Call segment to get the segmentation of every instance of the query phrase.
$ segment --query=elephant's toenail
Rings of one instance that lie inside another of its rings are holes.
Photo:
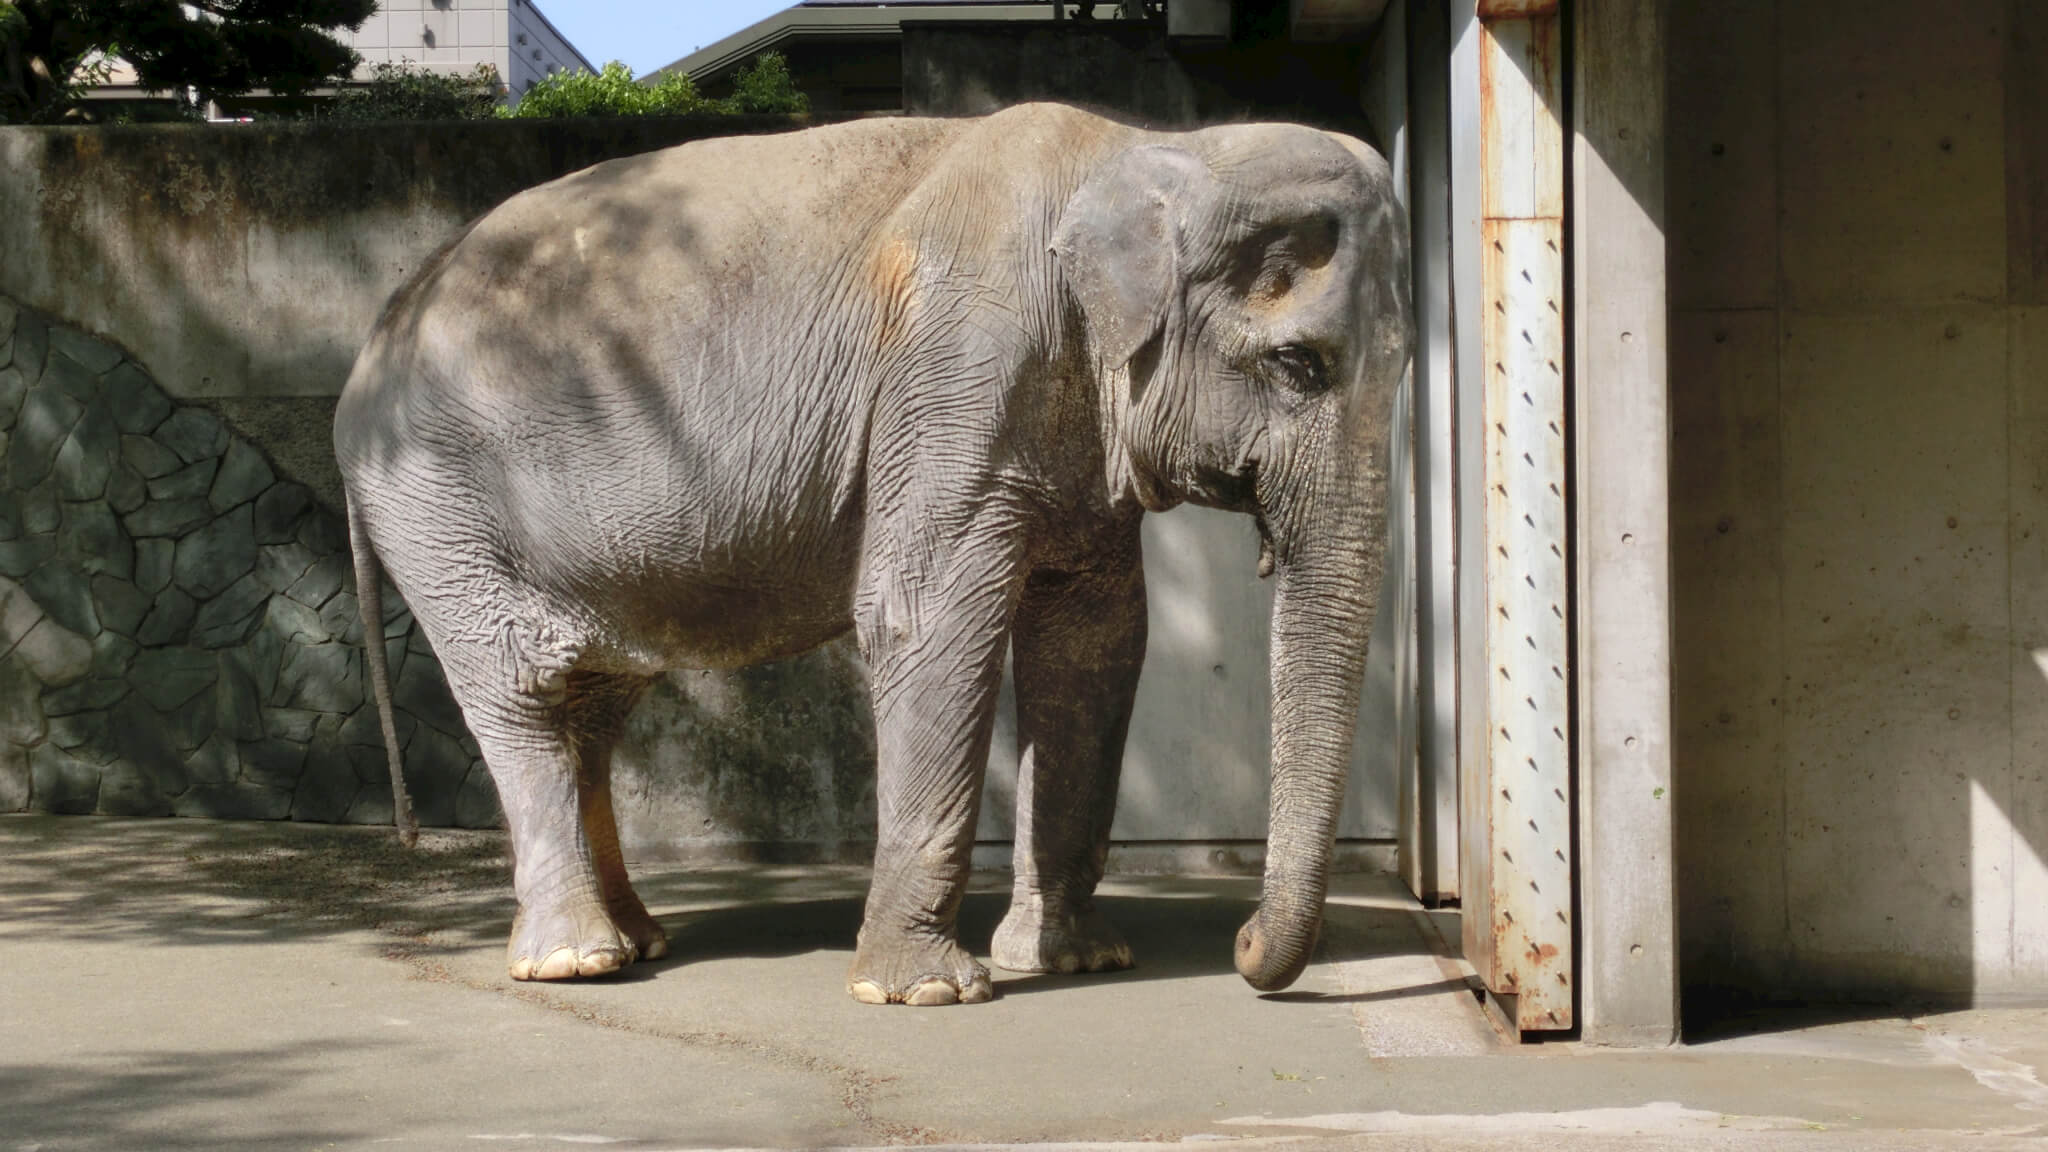
[[[917,1007],[950,1005],[960,1002],[960,992],[949,982],[942,980],[928,980],[913,988],[905,998],[905,1003]]]
[[[540,980],[555,980],[564,979],[576,975],[578,971],[578,959],[576,950],[572,947],[564,947],[554,950],[542,961],[534,973],[533,978]]]

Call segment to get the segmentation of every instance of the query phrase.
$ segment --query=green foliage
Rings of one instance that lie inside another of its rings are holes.
[[[686,75],[671,72],[652,85],[639,84],[621,61],[607,62],[598,74],[579,69],[554,73],[535,83],[514,106],[499,109],[499,116],[522,118],[709,114],[718,115],[808,112],[808,98],[797,89],[780,54],[764,53],[736,77],[734,97],[723,101],[703,97]]]
[[[497,100],[502,86],[494,66],[481,63],[472,73],[452,75],[427,71],[412,62],[376,64],[366,86],[344,90],[322,113],[328,118],[361,121],[484,119],[492,117],[498,107]]]
[[[670,74],[653,86],[637,84],[625,63],[614,61],[606,63],[598,74],[579,69],[553,73],[536,82],[515,105],[500,111],[501,116],[522,118],[663,115],[681,115],[704,110],[705,102],[686,75]]]
[[[360,58],[331,34],[338,29],[356,30],[377,8],[373,0],[0,0],[0,123],[60,120],[77,105],[82,88],[97,79],[90,67],[115,51],[133,68],[143,89],[153,92],[195,90],[203,101],[263,88],[291,96],[350,76]]]
[[[765,52],[756,57],[753,63],[736,75],[734,95],[727,102],[730,111],[744,114],[805,113],[809,112],[809,98],[796,87],[785,60],[779,53]]]

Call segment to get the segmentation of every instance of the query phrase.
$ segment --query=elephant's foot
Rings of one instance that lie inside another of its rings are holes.
[[[522,908],[513,925],[507,953],[509,974],[513,980],[558,980],[611,974],[633,962],[638,951],[633,937],[623,934],[599,902],[589,898],[536,913]]]
[[[847,980],[848,992],[858,1001],[871,1004],[901,1003],[919,1007],[982,1002],[992,999],[993,991],[988,971],[954,941],[933,936],[893,934],[880,938],[864,930]]]
[[[668,953],[668,943],[665,931],[647,910],[636,894],[629,889],[623,898],[608,901],[608,911],[619,934],[631,943],[636,959],[649,961],[663,959]]]
[[[1131,946],[1093,905],[1078,913],[1049,907],[1040,899],[1018,898],[995,933],[991,950],[993,963],[1004,970],[1031,973],[1070,973],[1120,970],[1133,966]]]

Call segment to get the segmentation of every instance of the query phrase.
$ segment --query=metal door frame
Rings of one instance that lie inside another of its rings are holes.
[[[1417,311],[1417,711],[1422,721],[1415,796],[1456,796],[1455,821],[1404,802],[1403,873],[1421,898],[1459,900],[1465,950],[1498,1022],[1516,1035],[1570,1035],[1601,1044],[1665,1045],[1678,1037],[1669,701],[1668,440],[1662,245],[1663,23],[1659,0],[1456,0],[1446,12],[1419,1],[1409,21]],[[1443,292],[1428,255],[1448,232],[1449,332],[1432,331],[1430,306]],[[1448,171],[1448,228],[1429,218],[1435,156]],[[1432,860],[1431,840],[1457,846],[1452,867]],[[1426,92],[1448,88],[1448,116],[1432,113]],[[1455,789],[1432,781],[1435,768],[1455,764]],[[1438,15],[1447,16],[1447,44],[1431,41]]]

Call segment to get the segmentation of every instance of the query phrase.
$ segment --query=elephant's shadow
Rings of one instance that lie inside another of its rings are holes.
[[[1131,943],[1138,963],[1127,971],[1069,976],[1018,976],[999,981],[1000,996],[1050,991],[1076,980],[1115,982],[1192,978],[1232,974],[1234,933],[1258,907],[1254,894],[1239,897],[1177,890],[1163,881],[1152,894],[1100,896],[1097,904]],[[651,891],[648,900],[669,935],[670,952],[662,962],[635,965],[622,974],[629,979],[657,979],[670,967],[719,960],[783,958],[823,951],[851,952],[862,919],[864,900],[859,896],[753,903],[664,915]],[[1397,908],[1332,903],[1327,909],[1317,962],[1349,961],[1430,951],[1408,911]],[[986,959],[991,936],[1009,907],[1008,892],[969,892],[960,913],[960,939],[971,952]],[[1279,994],[1288,999],[1324,997],[1299,992]]]

